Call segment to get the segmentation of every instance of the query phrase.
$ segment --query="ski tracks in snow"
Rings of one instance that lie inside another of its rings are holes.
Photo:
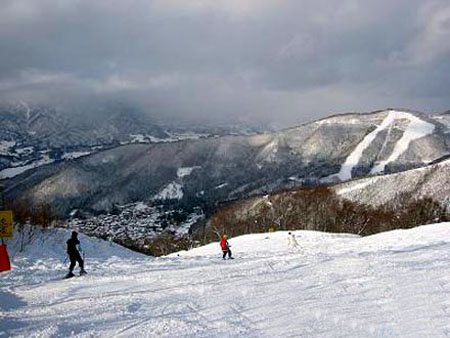
[[[290,252],[287,246],[285,233],[245,236],[230,240],[234,248],[236,260],[222,261],[216,244],[166,258],[150,259],[148,263],[131,259],[111,265],[99,262],[92,274],[85,277],[62,281],[26,286],[27,275],[17,273],[16,278],[22,282],[19,287],[9,289],[24,302],[20,307],[9,309],[5,318],[12,323],[10,327],[0,327],[7,336],[27,337],[32,334],[44,337],[72,336],[79,337],[277,337],[363,337],[446,336],[450,331],[450,256],[450,243],[441,240],[450,234],[445,226],[436,226],[442,231],[433,237],[432,227],[423,232],[409,230],[400,235],[378,238],[296,232],[302,252]],[[108,276],[113,267],[118,275]],[[9,278],[14,279],[13,271]]]

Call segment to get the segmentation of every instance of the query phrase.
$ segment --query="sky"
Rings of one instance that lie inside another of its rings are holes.
[[[32,103],[61,107],[92,107],[111,102],[125,102],[162,119],[225,121],[229,120],[262,121],[283,125],[298,124],[336,113],[372,111],[389,107],[405,108],[427,112],[450,110],[450,0],[140,0],[0,0],[0,101],[23,100]]]

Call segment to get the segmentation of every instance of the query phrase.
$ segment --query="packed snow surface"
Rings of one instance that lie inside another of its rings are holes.
[[[387,116],[383,119],[382,123],[374,130],[368,134],[363,139],[346,159],[337,175],[338,178],[342,181],[348,180],[352,178],[352,169],[359,163],[364,151],[370,146],[380,132],[392,126],[395,120],[404,119],[408,120],[408,124],[401,138],[396,144],[394,149],[388,158],[376,164],[371,170],[371,174],[376,174],[384,171],[387,164],[394,161],[407,150],[411,141],[418,139],[432,133],[434,130],[434,125],[423,120],[408,112],[394,111],[387,111]]]
[[[450,222],[406,230],[399,230],[363,238],[353,235],[295,231],[300,248],[288,249],[287,232],[248,235],[229,239],[235,260],[222,261],[218,243],[160,258],[153,258],[135,254],[110,243],[81,237],[86,251],[86,268],[90,275],[66,280],[59,279],[65,274],[63,244],[69,233],[41,234],[21,253],[14,252],[14,270],[0,275],[0,337],[305,337],[445,337],[450,335]],[[21,241],[16,240],[12,252]]]

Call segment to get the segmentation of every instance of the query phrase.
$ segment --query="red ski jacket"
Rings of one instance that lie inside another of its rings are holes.
[[[228,249],[228,243],[226,239],[224,238],[223,237],[220,243],[221,247],[223,251],[227,251]]]

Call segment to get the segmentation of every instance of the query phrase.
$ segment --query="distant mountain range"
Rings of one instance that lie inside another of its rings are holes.
[[[16,103],[0,105],[1,122],[0,127],[0,179],[12,177],[29,169],[54,162],[69,160],[122,145],[134,143],[148,143],[171,142],[187,139],[196,139],[212,135],[237,134],[253,134],[260,130],[256,128],[247,126],[227,125],[207,126],[201,125],[184,125],[155,123],[149,115],[135,108],[122,104],[111,104],[94,110],[80,111],[63,111],[53,108],[29,105],[25,101]]]
[[[221,202],[300,185],[339,182],[356,178],[404,171],[408,169],[422,167],[446,157],[450,152],[450,116],[446,114],[430,116],[416,112],[390,109],[366,114],[347,114],[334,116],[283,131],[247,136],[242,135],[226,136],[206,136],[170,142],[114,144],[109,147],[69,161],[58,161],[34,168],[4,180],[6,198],[11,199],[26,199],[35,203],[43,202],[52,204],[62,215],[67,216],[74,209],[95,212],[108,212],[118,205],[141,201],[151,204],[167,203],[172,208],[209,208]],[[107,132],[94,135],[119,135],[130,135],[134,121],[130,121],[111,134]],[[2,135],[17,135],[32,138],[36,129],[29,129],[27,134],[14,133],[14,126],[7,128],[3,126]],[[48,142],[58,142],[58,129],[55,125],[53,131],[45,134]],[[166,137],[165,131],[155,126],[153,137]],[[84,144],[95,145],[95,137],[90,144],[87,137]],[[2,136],[5,142],[14,142],[13,138],[7,139]],[[102,127],[108,129],[108,123]]]

